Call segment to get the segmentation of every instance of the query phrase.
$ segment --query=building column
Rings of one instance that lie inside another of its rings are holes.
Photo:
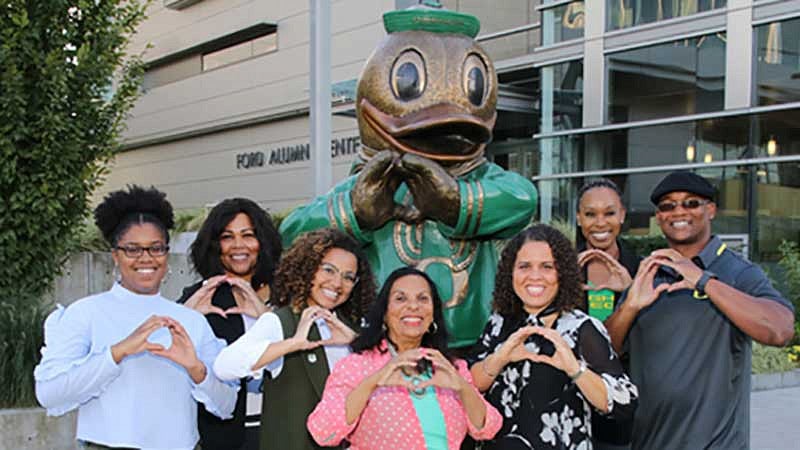
[[[606,9],[606,2],[603,0],[585,1],[584,44],[583,71],[583,127],[589,127],[603,125],[605,121],[606,111],[606,71],[604,53],[604,40]]]
[[[726,53],[725,86],[725,109],[735,109],[751,107],[752,98],[753,58],[752,0],[728,0],[727,6]]]

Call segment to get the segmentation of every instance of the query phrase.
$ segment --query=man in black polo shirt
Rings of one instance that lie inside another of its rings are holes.
[[[672,172],[658,184],[651,195],[651,201],[657,206],[656,219],[668,242],[669,248],[657,250],[643,260],[632,284],[613,315],[605,322],[617,352],[629,352],[631,378],[639,389],[639,405],[634,418],[632,449],[708,449],[733,450],[749,448],[749,413],[751,354],[751,338],[768,345],[783,346],[793,336],[793,306],[774,289],[761,269],[727,248],[719,239],[711,234],[711,221],[716,214],[715,189],[706,179],[689,172]]]

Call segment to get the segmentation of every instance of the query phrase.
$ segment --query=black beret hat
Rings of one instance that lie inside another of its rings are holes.
[[[686,171],[676,171],[669,174],[656,186],[651,194],[650,199],[653,204],[658,204],[659,200],[665,195],[669,193],[678,191],[689,192],[713,201],[715,197],[716,191],[715,187],[706,179],[696,174]]]

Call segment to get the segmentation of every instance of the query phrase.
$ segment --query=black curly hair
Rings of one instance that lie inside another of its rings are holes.
[[[452,358],[448,345],[448,335],[443,314],[442,302],[435,284],[426,273],[414,267],[407,266],[398,268],[392,272],[384,283],[375,301],[366,316],[359,335],[351,345],[353,351],[358,353],[368,350],[378,348],[383,339],[389,339],[383,326],[392,286],[400,278],[411,275],[419,276],[426,280],[430,289],[434,308],[433,313],[433,321],[436,325],[436,332],[432,333],[429,331],[423,335],[421,346],[435,349],[450,359]]]
[[[94,210],[95,223],[110,246],[115,248],[120,237],[133,225],[148,223],[155,225],[162,233],[166,243],[169,243],[169,231],[174,225],[173,208],[166,198],[166,194],[158,190],[154,187],[146,188],[136,185],[127,185],[127,191],[123,189],[111,192],[103,200]]]
[[[271,300],[272,304],[277,307],[290,306],[296,314],[307,308],[307,300],[311,294],[312,282],[325,254],[333,248],[342,249],[355,255],[357,259],[357,275],[359,279],[352,291],[349,299],[336,308],[336,312],[348,320],[352,326],[357,326],[375,299],[376,285],[373,274],[365,254],[359,244],[348,234],[340,230],[332,228],[324,228],[305,233],[296,239],[283,256],[275,274],[274,294]]]
[[[524,305],[515,292],[513,286],[513,272],[518,252],[526,242],[544,242],[548,244],[554,257],[559,286],[558,291],[552,303],[558,312],[568,311],[578,309],[582,306],[584,295],[581,287],[582,283],[582,275],[577,262],[577,254],[570,241],[560,232],[554,228],[543,224],[537,224],[521,231],[510,240],[503,250],[496,275],[493,296],[493,310],[506,317],[523,318],[527,315],[524,309]]]
[[[251,282],[253,288],[258,289],[265,284],[272,284],[275,269],[280,259],[282,248],[280,236],[268,214],[252,200],[244,198],[233,198],[224,200],[211,209],[206,219],[203,223],[191,248],[189,257],[196,272],[204,279],[225,273],[220,256],[221,250],[219,238],[227,225],[240,213],[246,214],[252,223],[256,237],[259,243],[259,248],[255,270]]]

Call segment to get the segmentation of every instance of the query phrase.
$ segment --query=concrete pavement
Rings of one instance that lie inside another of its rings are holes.
[[[751,450],[800,450],[800,387],[789,388],[752,392],[751,397]]]

